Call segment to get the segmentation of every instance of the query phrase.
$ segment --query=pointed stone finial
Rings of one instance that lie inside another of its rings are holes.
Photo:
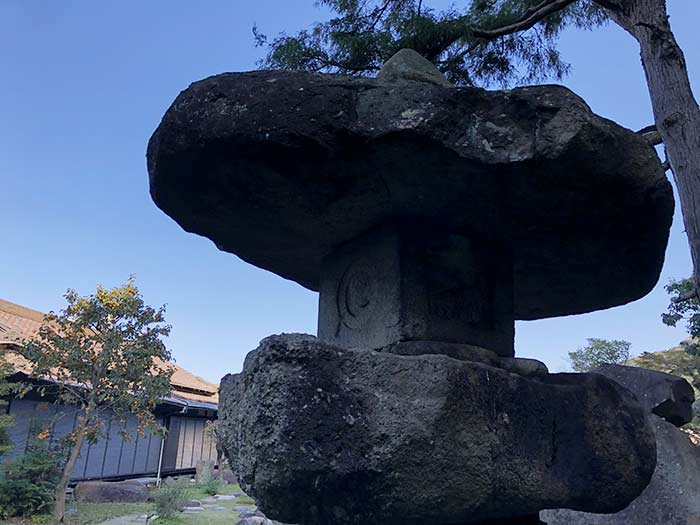
[[[408,81],[424,82],[442,86],[451,87],[452,85],[436,67],[434,64],[412,49],[402,49],[395,54],[388,60],[384,64],[376,78],[385,82],[400,83]]]

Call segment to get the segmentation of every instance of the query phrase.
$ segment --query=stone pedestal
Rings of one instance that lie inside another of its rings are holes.
[[[535,514],[542,509],[562,506],[597,512],[616,512],[633,500],[646,485],[654,469],[655,444],[641,407],[627,390],[598,374],[552,374],[535,377],[517,374],[493,366],[436,355],[409,356],[345,349],[325,343],[312,336],[287,335],[268,337],[247,357],[243,372],[222,380],[220,414],[225,451],[244,489],[271,520],[306,525],[416,525],[473,524]]]
[[[408,221],[376,229],[338,248],[323,260],[320,289],[318,335],[322,340],[345,348],[376,349],[404,341],[430,341],[459,343],[488,349],[502,356],[512,356],[514,351],[513,275],[512,256],[506,243],[482,238],[445,233]]]

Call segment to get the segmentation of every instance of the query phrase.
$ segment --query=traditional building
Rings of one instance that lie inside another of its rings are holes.
[[[168,429],[165,440],[156,435],[139,436],[135,431],[137,418],[131,417],[120,423],[115,419],[109,423],[102,438],[93,444],[86,443],[74,471],[73,481],[92,479],[119,479],[141,476],[177,474],[192,471],[199,460],[217,460],[214,438],[205,430],[207,422],[216,419],[218,407],[218,387],[173,364],[172,393],[158,404],[154,412],[157,420]],[[58,443],[73,430],[77,414],[76,407],[59,403],[54,399],[39,396],[34,390],[22,398],[10,398],[7,412],[15,418],[15,425],[9,430],[14,447],[10,455],[0,458],[0,462],[20,456],[41,431],[49,428],[48,444]],[[43,322],[43,313],[0,299],[0,347],[15,351],[23,341],[36,334]],[[27,362],[16,353],[9,352],[9,360],[14,370],[13,375],[14,380],[33,381]],[[135,436],[129,441],[123,441],[119,433],[124,430]]]

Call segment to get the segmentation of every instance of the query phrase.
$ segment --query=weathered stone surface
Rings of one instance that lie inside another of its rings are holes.
[[[659,417],[652,415],[651,420],[656,435],[657,451],[657,466],[650,483],[640,496],[625,509],[618,513],[609,515],[593,514],[562,509],[542,512],[542,519],[550,525],[693,525],[700,524],[700,450],[690,442],[687,435]]]
[[[260,516],[253,516],[244,518],[237,523],[237,525],[273,525],[272,521]]]
[[[651,416],[657,444],[657,466],[651,481],[643,493],[621,512],[611,515],[601,515],[561,509],[543,513],[549,525],[650,525],[655,524],[681,525],[700,523],[700,449],[692,444],[685,433],[674,428],[690,421],[692,417],[693,389],[685,379],[673,375],[640,368],[618,365],[604,365],[594,370],[631,390]]]
[[[377,351],[407,356],[414,356],[430,354],[439,354],[448,356],[455,359],[478,362],[498,367],[502,358],[492,351],[486,349],[465,344],[452,343],[437,341],[402,341],[377,349]]]
[[[387,82],[380,80],[298,72],[258,71],[223,74],[195,83],[177,97],[149,143],[148,160],[151,194],[156,203],[185,229],[211,238],[218,247],[311,289],[320,290],[323,258],[345,243],[390,220],[478,241],[488,240],[506,247],[512,255],[513,316],[519,320],[586,312],[629,302],[646,294],[658,280],[673,210],[672,191],[654,151],[640,136],[592,113],[582,100],[564,87],[540,86],[501,91],[446,87],[423,82]]]
[[[510,372],[530,377],[545,376],[549,373],[547,366],[542,362],[535,359],[527,358],[512,358],[504,357],[499,360],[498,366]]]
[[[612,512],[620,510],[644,489],[654,469],[654,441],[640,405],[627,390],[599,374],[554,374],[533,379],[479,363],[458,360],[442,355],[400,356],[392,353],[348,350],[325,344],[310,335],[269,336],[247,357],[242,374],[226,376],[222,382],[220,410],[226,453],[245,491],[255,498],[261,510],[270,518],[303,525],[469,523],[536,514],[540,509],[565,506],[587,511]]]
[[[670,374],[642,368],[621,365],[607,364],[597,368],[593,372],[601,374],[619,383],[634,393],[639,401],[647,411],[663,418],[676,426],[681,426],[691,421],[693,417],[692,405],[695,399],[694,391],[691,385],[683,378]]]
[[[347,348],[378,349],[401,341],[435,341],[461,343],[488,349],[504,356],[514,355],[513,272],[509,250],[495,242],[477,242],[458,235],[446,235],[429,228],[396,224],[387,224],[345,244],[327,256],[323,261],[319,303],[318,336],[326,342]]]
[[[383,65],[377,76],[378,80],[391,83],[410,82],[425,82],[448,87],[453,86],[436,68],[433,64],[418,53],[411,49],[401,49],[386,62]]]
[[[240,512],[239,514],[240,520],[236,525],[289,525],[272,520],[268,519],[262,512],[257,509],[253,509],[255,510]]]
[[[241,519],[236,525],[285,525],[280,523],[266,518],[261,516],[252,516]]]
[[[549,373],[547,366],[542,362],[535,359],[527,358],[506,357],[500,356],[494,352],[486,349],[469,345],[436,341],[402,341],[377,349],[377,351],[407,356],[413,356],[439,354],[460,360],[476,362],[504,369],[511,372],[526,376],[543,376]]]
[[[88,481],[79,483],[76,487],[74,492],[75,498],[78,502],[98,503],[109,502],[144,502],[148,500],[149,494],[146,486],[136,481],[108,482],[100,481]]]

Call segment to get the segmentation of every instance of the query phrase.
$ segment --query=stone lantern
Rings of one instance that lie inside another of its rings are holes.
[[[281,71],[221,74],[193,84],[176,98],[148,145],[151,195],[158,206],[188,231],[211,238],[218,248],[320,293],[318,336],[285,335],[268,338],[247,358],[243,373],[223,378],[222,413],[228,455],[246,489],[271,518],[302,524],[466,524],[518,519],[507,523],[536,523],[539,509],[565,507],[593,512],[616,512],[635,498],[647,484],[655,465],[654,440],[635,397],[612,381],[594,374],[549,374],[542,363],[514,357],[514,321],[583,313],[624,304],[646,295],[659,279],[673,210],[672,192],[654,150],[638,135],[592,113],[584,101],[562,86],[538,86],[499,91],[451,87],[432,65],[406,49],[390,60],[376,79]]]

